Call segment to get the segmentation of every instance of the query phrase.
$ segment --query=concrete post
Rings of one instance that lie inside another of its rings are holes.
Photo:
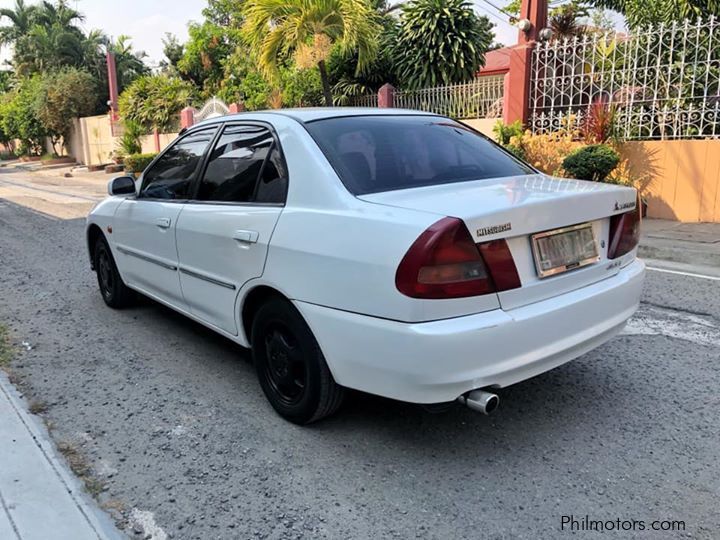
[[[232,103],[228,106],[230,114],[235,114],[240,113],[245,111],[245,107],[244,102],[238,102],[236,103]]]
[[[191,107],[185,107],[180,113],[180,124],[182,129],[191,127],[194,123],[194,114],[195,110]]]
[[[160,152],[160,136],[158,128],[154,128],[153,131],[154,142],[155,152]]]
[[[387,83],[381,87],[378,92],[378,108],[394,108],[394,98],[395,88],[391,84]]]

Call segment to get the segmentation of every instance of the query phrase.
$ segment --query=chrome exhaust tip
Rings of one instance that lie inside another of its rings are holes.
[[[472,410],[487,415],[491,414],[499,407],[499,397],[495,394],[483,390],[478,389],[469,392],[459,397],[458,400]]]

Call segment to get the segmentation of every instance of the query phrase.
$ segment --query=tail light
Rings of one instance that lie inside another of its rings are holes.
[[[396,275],[396,287],[401,293],[414,298],[439,299],[470,297],[520,287],[520,282],[514,262],[505,241],[501,240],[476,245],[461,219],[447,217],[437,222],[420,235],[410,248],[399,265]]]
[[[608,253],[608,259],[616,259],[628,253],[637,247],[640,237],[640,224],[641,222],[640,209],[639,203],[633,211],[617,215],[611,217]]]

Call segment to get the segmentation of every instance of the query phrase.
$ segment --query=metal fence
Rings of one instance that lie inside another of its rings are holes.
[[[394,102],[395,107],[418,110],[439,114],[458,119],[493,118],[501,118],[503,113],[504,75],[478,77],[469,83],[434,87],[411,91],[399,91],[395,93]]]
[[[351,97],[348,101],[348,106],[359,107],[378,107],[378,96],[376,92],[372,94],[363,95],[355,96]]]
[[[411,91],[396,90],[394,96],[394,107],[417,110],[440,114],[450,117],[460,119],[491,118],[501,118],[503,114],[504,75],[479,77],[468,83],[427,88]],[[351,97],[347,101],[347,106],[362,107],[378,107],[378,95],[376,93]]]
[[[579,128],[587,125],[597,113],[598,104],[614,113],[614,123],[617,134],[626,139],[667,139],[720,137],[720,20],[711,17],[706,20],[686,21],[644,29],[630,35],[613,33],[589,34],[576,39],[542,43],[533,50],[530,110],[530,121],[533,131],[540,133],[558,130],[569,125]]]

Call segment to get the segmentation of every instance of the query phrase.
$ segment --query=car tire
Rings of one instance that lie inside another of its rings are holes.
[[[134,299],[134,292],[125,285],[119,273],[111,251],[105,238],[101,236],[96,242],[94,252],[94,267],[96,272],[98,283],[102,298],[109,307],[117,309],[123,308],[131,305]]]
[[[272,298],[260,307],[253,320],[251,338],[253,359],[262,390],[277,413],[291,422],[302,425],[317,421],[334,413],[341,406],[345,390],[335,382],[317,342],[310,329],[296,308],[289,302],[280,298]]]

